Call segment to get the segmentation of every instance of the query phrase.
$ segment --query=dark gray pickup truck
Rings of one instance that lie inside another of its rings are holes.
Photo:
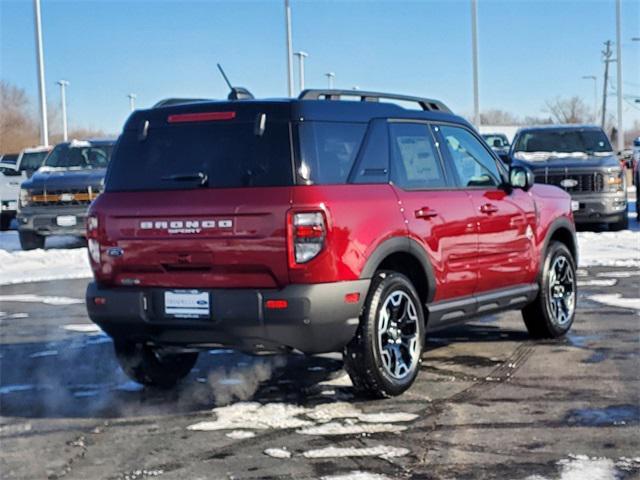
[[[44,247],[46,237],[53,235],[72,235],[85,237],[85,225],[88,206],[102,191],[104,177],[114,143],[113,140],[74,141],[57,144],[38,171],[21,185],[17,217],[20,242],[23,249],[28,250]]]
[[[619,159],[614,152],[606,135],[600,127],[579,125],[552,125],[539,127],[529,127],[521,129],[516,134],[509,153],[509,159],[515,164],[523,165],[531,169],[535,176],[535,182],[555,185],[567,191],[573,198],[575,224],[597,224],[608,223],[610,231],[628,229],[628,218],[625,176]]]

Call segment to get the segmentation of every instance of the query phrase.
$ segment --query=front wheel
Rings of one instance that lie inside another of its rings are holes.
[[[138,343],[125,343],[115,341],[114,346],[116,355],[121,367],[127,376],[133,380],[144,385],[165,388],[173,387],[179,381],[187,376],[197,361],[198,352],[180,353],[168,353],[156,348]]]
[[[573,256],[566,246],[562,243],[555,241],[550,243],[544,261],[539,293],[535,300],[522,310],[523,319],[530,335],[535,338],[556,338],[562,336],[571,328],[575,314],[577,295],[576,266]]]
[[[32,231],[19,231],[19,239],[21,246],[22,250],[29,251],[27,250],[43,249],[45,245],[45,236],[39,235]]]
[[[409,279],[402,274],[384,272],[375,276],[369,291],[356,335],[345,349],[343,356],[346,370],[350,377],[356,391],[367,396],[378,398],[399,395],[412,385],[419,371],[424,338],[424,318],[423,309],[418,294]]]

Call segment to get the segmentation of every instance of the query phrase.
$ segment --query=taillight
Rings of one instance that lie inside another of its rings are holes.
[[[326,227],[324,214],[321,212],[302,212],[298,213],[290,213],[288,219],[289,254],[290,266],[294,266],[308,262],[317,256],[322,250],[324,246],[326,235]]]

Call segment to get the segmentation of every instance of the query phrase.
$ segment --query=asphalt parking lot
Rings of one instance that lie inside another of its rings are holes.
[[[640,479],[640,367],[638,294],[640,290],[640,272],[635,268],[598,267],[580,270],[579,311],[571,334],[563,340],[539,342],[529,341],[517,311],[475,321],[467,326],[440,332],[429,337],[420,377],[411,390],[397,398],[380,401],[364,401],[354,397],[338,357],[249,357],[233,351],[213,351],[202,354],[195,370],[177,390],[168,392],[147,390],[127,380],[115,362],[109,338],[92,327],[86,316],[82,298],[87,279],[1,286],[0,430],[2,478],[132,479],[158,477],[165,479],[349,478],[492,479]]]

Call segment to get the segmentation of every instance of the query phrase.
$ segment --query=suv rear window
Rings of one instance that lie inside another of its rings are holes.
[[[264,133],[260,135],[255,132],[255,123],[242,122],[222,123],[215,122],[199,123],[188,123],[149,128],[146,138],[140,140],[138,131],[126,129],[118,141],[109,170],[106,183],[106,191],[170,190],[205,187],[214,188],[261,187],[272,186],[288,186],[293,184],[293,169],[291,159],[289,124],[285,122],[267,121]],[[206,177],[206,182],[200,179]]]

